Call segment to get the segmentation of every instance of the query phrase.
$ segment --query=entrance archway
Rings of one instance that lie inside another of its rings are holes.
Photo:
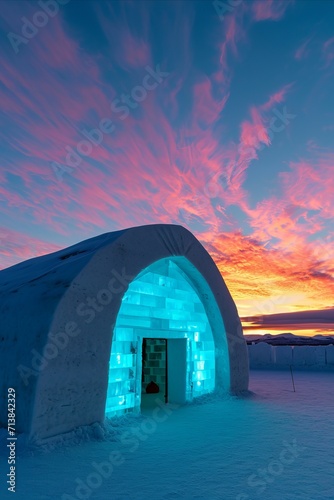
[[[229,385],[229,360],[227,342],[223,360],[219,349],[220,363],[224,363],[224,370],[216,370],[216,349],[213,331],[219,332],[220,338],[226,337],[224,325],[221,317],[216,315],[213,320],[205,309],[200,295],[209,290],[199,290],[200,275],[196,281],[186,271],[189,263],[185,257],[171,257],[159,260],[142,271],[130,284],[122,299],[113,333],[109,370],[108,386],[105,412],[107,417],[122,414],[129,411],[139,411],[142,391],[148,381],[153,381],[160,386],[160,397],[166,396],[166,401],[181,403],[214,391],[217,382],[228,389]],[[165,353],[162,343],[159,339],[166,340]],[[143,359],[143,344],[145,338],[145,359]],[[225,380],[216,380],[225,376]],[[212,295],[211,300],[216,301]]]

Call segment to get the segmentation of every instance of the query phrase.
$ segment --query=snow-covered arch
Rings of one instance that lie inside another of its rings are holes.
[[[1,352],[0,375],[3,386],[1,395],[5,400],[7,387],[15,387],[17,394],[17,431],[28,432],[31,438],[43,438],[69,431],[78,426],[103,421],[105,417],[113,334],[123,299],[130,285],[146,269],[158,262],[173,262],[188,281],[200,299],[210,324],[215,346],[215,387],[234,393],[248,389],[248,356],[236,307],[216,266],[206,250],[190,232],[181,226],[160,224],[132,228],[96,237],[55,253],[27,261],[0,272]],[[5,404],[1,401],[1,424],[6,426]]]

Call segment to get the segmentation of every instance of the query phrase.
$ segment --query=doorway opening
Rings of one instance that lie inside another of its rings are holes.
[[[187,345],[187,339],[158,339],[144,338],[142,352],[142,382],[141,409],[151,407],[156,398],[167,403],[185,404],[186,400],[187,378]],[[192,385],[191,379],[189,384]]]
[[[142,344],[142,379],[141,402],[141,410],[154,406],[154,402],[156,398],[166,403],[168,400],[167,392],[168,388],[167,360],[167,339],[144,338]]]

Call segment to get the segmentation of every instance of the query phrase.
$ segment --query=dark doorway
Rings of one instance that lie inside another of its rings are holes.
[[[158,397],[163,398],[166,403],[167,401],[167,340],[165,339],[144,338],[142,348],[142,400],[146,393],[146,388],[149,383],[153,382],[158,385],[159,389]]]
[[[162,339],[144,338],[142,348],[142,406],[150,407],[152,402],[158,397],[166,403],[173,403],[184,404],[186,400],[187,362],[187,339]],[[158,385],[159,389],[159,393],[146,394],[146,387],[152,382]]]

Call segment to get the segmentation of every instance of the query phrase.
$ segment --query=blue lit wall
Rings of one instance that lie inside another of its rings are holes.
[[[194,398],[213,391],[215,386],[215,347],[211,328],[205,311],[201,301],[186,275],[172,259],[162,259],[144,270],[130,285],[122,300],[122,304],[117,319],[113,335],[112,346],[109,369],[109,378],[106,405],[106,416],[118,415],[127,411],[139,410],[141,401],[142,350],[142,338],[187,338],[187,366],[186,399],[190,401]]]

